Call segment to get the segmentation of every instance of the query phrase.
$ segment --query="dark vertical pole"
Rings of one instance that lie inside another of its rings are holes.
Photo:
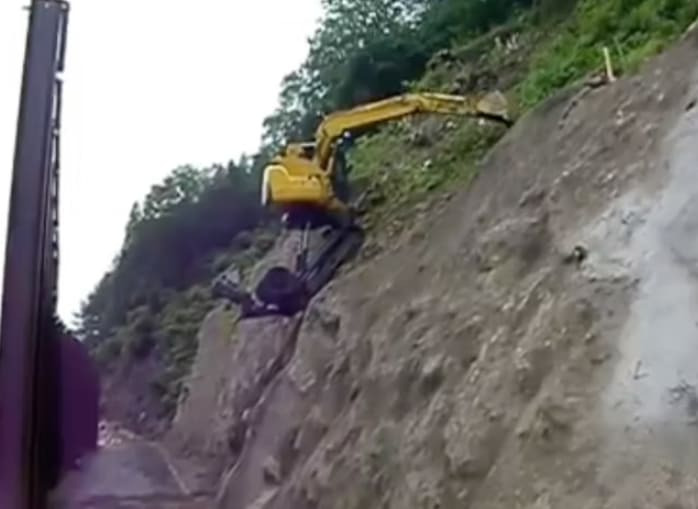
[[[53,369],[39,370],[53,365],[52,356],[56,354],[53,339],[55,303],[55,261],[51,239],[55,224],[50,218],[53,213],[51,201],[55,177],[54,130],[56,126],[57,92],[56,77],[61,64],[68,4],[60,0],[33,0],[31,4],[21,93],[9,211],[0,333],[0,508],[15,509],[43,507],[44,478],[41,469],[41,449],[39,419],[50,417],[50,410],[42,400],[41,391],[57,383],[55,379],[51,380]]]

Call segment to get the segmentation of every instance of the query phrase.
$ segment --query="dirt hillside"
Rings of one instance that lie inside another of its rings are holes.
[[[332,283],[302,316],[291,320],[269,318],[236,324],[233,312],[222,307],[205,319],[192,379],[166,442],[173,454],[200,463],[201,470],[192,475],[202,492],[216,490],[220,509],[391,508],[690,508],[698,496],[698,454],[696,373],[698,295],[694,281],[698,247],[695,241],[698,157],[698,31],[692,31],[681,43],[643,68],[639,74],[594,89],[581,85],[560,93],[518,122],[487,157],[470,188],[440,197],[388,251],[355,266]]]

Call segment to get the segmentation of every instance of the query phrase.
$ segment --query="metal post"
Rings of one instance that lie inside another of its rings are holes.
[[[60,0],[32,0],[30,10],[17,131],[8,223],[0,336],[0,507],[9,509],[42,508],[47,487],[45,475],[46,441],[41,436],[52,416],[41,391],[57,381],[45,379],[53,370],[40,371],[42,367],[51,367],[54,348],[51,332],[54,328],[56,270],[52,242],[56,225],[51,195],[56,192],[56,143],[59,87],[56,82],[58,74],[62,68],[68,7],[67,2]]]

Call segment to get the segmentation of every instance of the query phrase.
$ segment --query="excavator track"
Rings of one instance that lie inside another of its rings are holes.
[[[362,245],[364,240],[364,233],[359,227],[353,225],[341,231],[337,232],[335,237],[330,240],[327,245],[318,255],[314,261],[310,263],[308,271],[304,278],[304,282],[307,290],[311,295],[315,294],[327,284],[335,275],[340,266],[355,256]]]
[[[282,266],[274,267],[268,271],[257,286],[255,293],[262,305],[271,309],[277,309],[282,314],[293,315],[306,307],[310,299],[324,287],[334,276],[341,265],[354,256],[363,243],[364,236],[362,230],[357,226],[352,226],[336,230],[330,233],[330,237],[316,255],[308,261],[307,265],[303,270],[294,273],[287,268]]]

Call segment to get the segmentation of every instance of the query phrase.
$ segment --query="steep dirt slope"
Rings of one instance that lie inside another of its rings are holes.
[[[691,203],[698,191],[697,109],[693,107],[698,96],[698,34],[694,31],[679,45],[651,63],[640,74],[597,89],[569,89],[520,121],[491,152],[471,188],[435,201],[434,208],[386,252],[337,279],[310,307],[299,324],[271,319],[246,322],[227,335],[235,338],[226,374],[220,369],[217,386],[198,391],[196,379],[173,427],[172,437],[196,435],[185,423],[208,418],[220,468],[229,467],[218,489],[219,508],[241,508],[492,507],[693,507],[698,466],[694,422],[698,399],[693,390],[695,286],[691,284],[695,248]],[[196,402],[216,400],[205,414]],[[204,362],[205,347],[196,362]]]

